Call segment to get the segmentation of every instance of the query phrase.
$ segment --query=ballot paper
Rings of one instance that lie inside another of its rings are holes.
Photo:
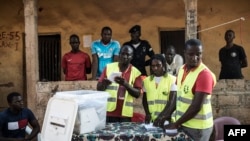
[[[147,124],[143,124],[143,126],[147,129],[145,130],[149,131],[157,130],[157,127],[152,124],[154,123],[151,123]]]
[[[178,133],[177,130],[178,129],[165,129],[165,133],[168,135],[174,135]],[[164,123],[164,126],[169,124],[169,121],[166,120]]]
[[[115,77],[120,77],[122,73],[120,72],[115,72],[111,73],[111,75],[107,78],[112,82],[116,82],[114,81]]]
[[[166,120],[165,119],[164,126],[169,124],[169,122],[170,121]]]
[[[100,121],[96,111],[95,108],[88,108],[80,110],[80,115],[81,125],[82,123],[80,130],[80,134],[86,133],[90,132],[95,131],[96,126],[98,125]]]
[[[178,133],[177,129],[165,129],[165,133],[168,135],[174,135]]]

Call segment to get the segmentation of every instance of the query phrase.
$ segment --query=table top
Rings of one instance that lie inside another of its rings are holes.
[[[130,122],[123,122],[121,123],[107,123],[106,127],[104,129],[93,132],[83,134],[79,135],[73,135],[72,141],[98,141],[102,140],[117,141],[191,141],[193,140],[189,137],[183,132],[179,130],[177,134],[171,136],[166,134],[165,133],[161,128],[156,128],[152,130],[147,131],[145,127],[144,127],[142,123]]]

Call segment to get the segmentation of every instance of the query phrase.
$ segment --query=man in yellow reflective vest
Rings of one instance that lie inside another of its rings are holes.
[[[171,105],[175,105],[173,103],[175,99],[176,95],[177,87],[175,83],[176,79],[176,77],[170,74],[168,74],[167,70],[166,61],[165,57],[161,54],[155,54],[151,59],[150,69],[151,75],[146,78],[143,81],[143,92],[144,90],[143,99],[143,105],[146,116],[145,123],[154,122],[154,125],[163,127],[162,126],[162,120],[167,111]],[[172,119],[168,118],[170,119],[164,119],[169,121]]]
[[[170,124],[165,126],[165,129],[174,129],[181,128],[192,138],[196,141],[208,141],[212,132],[213,128],[213,119],[211,101],[211,96],[213,88],[216,84],[216,80],[215,76],[202,62],[202,54],[203,48],[200,40],[196,39],[190,39],[185,43],[185,47],[184,54],[186,63],[182,66],[178,74],[177,79],[177,88],[176,113],[176,122]]]
[[[141,88],[142,86],[142,81],[140,76],[141,74],[139,70],[138,70],[130,64],[130,62],[133,57],[133,49],[128,45],[124,45],[120,50],[118,62],[116,62],[108,64],[102,73],[98,81],[97,88],[97,90],[109,92],[110,96],[108,99],[107,110],[107,114],[106,121],[109,122],[130,122],[133,115],[133,100],[134,98],[138,98],[142,92]]]

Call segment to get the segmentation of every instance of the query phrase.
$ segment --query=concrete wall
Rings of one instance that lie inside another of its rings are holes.
[[[61,36],[62,55],[70,50],[69,41],[69,36],[74,33],[81,37],[81,50],[90,54],[90,47],[83,47],[83,41],[82,37],[85,35],[91,35],[93,40],[100,39],[100,31],[102,27],[108,25],[113,29],[113,38],[123,43],[131,38],[128,31],[131,26],[139,23],[142,27],[142,39],[147,39],[151,44],[156,53],[160,53],[160,47],[159,30],[172,30],[185,28],[185,8],[183,0],[159,0],[155,1],[149,0],[109,0],[109,2],[97,0],[38,0],[38,30],[39,34],[50,34],[59,33]],[[219,0],[204,0],[198,2],[198,24],[201,30],[232,21],[241,17],[245,17],[246,21],[242,22],[238,21],[199,33],[204,46],[203,60],[218,77],[220,69],[220,63],[218,59],[218,52],[221,47],[225,45],[224,37],[224,33],[228,28],[235,30],[236,34],[235,43],[242,45],[245,48],[246,54],[250,54],[250,44],[249,40],[250,36],[250,22],[249,20],[250,12],[249,8],[250,0]],[[11,91],[25,92],[25,72],[23,59],[25,55],[23,42],[24,38],[21,33],[24,33],[24,7],[21,0],[0,0],[0,48],[0,83],[12,82],[16,85],[11,88],[0,88],[0,108],[7,107],[6,96]],[[246,80],[250,80],[250,67],[243,69]],[[248,56],[248,63],[250,61]]]
[[[250,124],[250,118],[249,120],[250,112],[250,81],[240,80],[220,80],[216,85],[213,91],[212,98],[212,102],[213,112],[214,118],[222,116],[231,116],[239,119],[242,124]],[[96,90],[96,81],[69,82],[62,81],[60,82],[39,82],[37,85],[37,114],[36,114],[40,123],[41,123],[42,125],[46,109],[47,103],[50,97],[52,97],[55,91],[55,90],[60,91],[80,90],[85,89],[92,90]],[[134,104],[135,112],[145,114],[141,103],[142,101],[142,96],[135,100]]]

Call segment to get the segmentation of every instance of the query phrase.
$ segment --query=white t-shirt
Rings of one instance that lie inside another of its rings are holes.
[[[173,62],[170,64],[166,63],[167,67],[167,69],[168,73],[173,74],[171,75],[177,76],[178,73],[180,68],[183,64],[183,59],[181,55],[177,54],[176,53],[173,59]]]
[[[171,85],[170,91],[177,91],[177,86],[174,81]],[[156,84],[160,84],[159,83],[161,80],[163,76],[159,77],[156,77],[155,75],[154,79]],[[143,91],[146,92],[146,90],[144,86],[143,87]]]

